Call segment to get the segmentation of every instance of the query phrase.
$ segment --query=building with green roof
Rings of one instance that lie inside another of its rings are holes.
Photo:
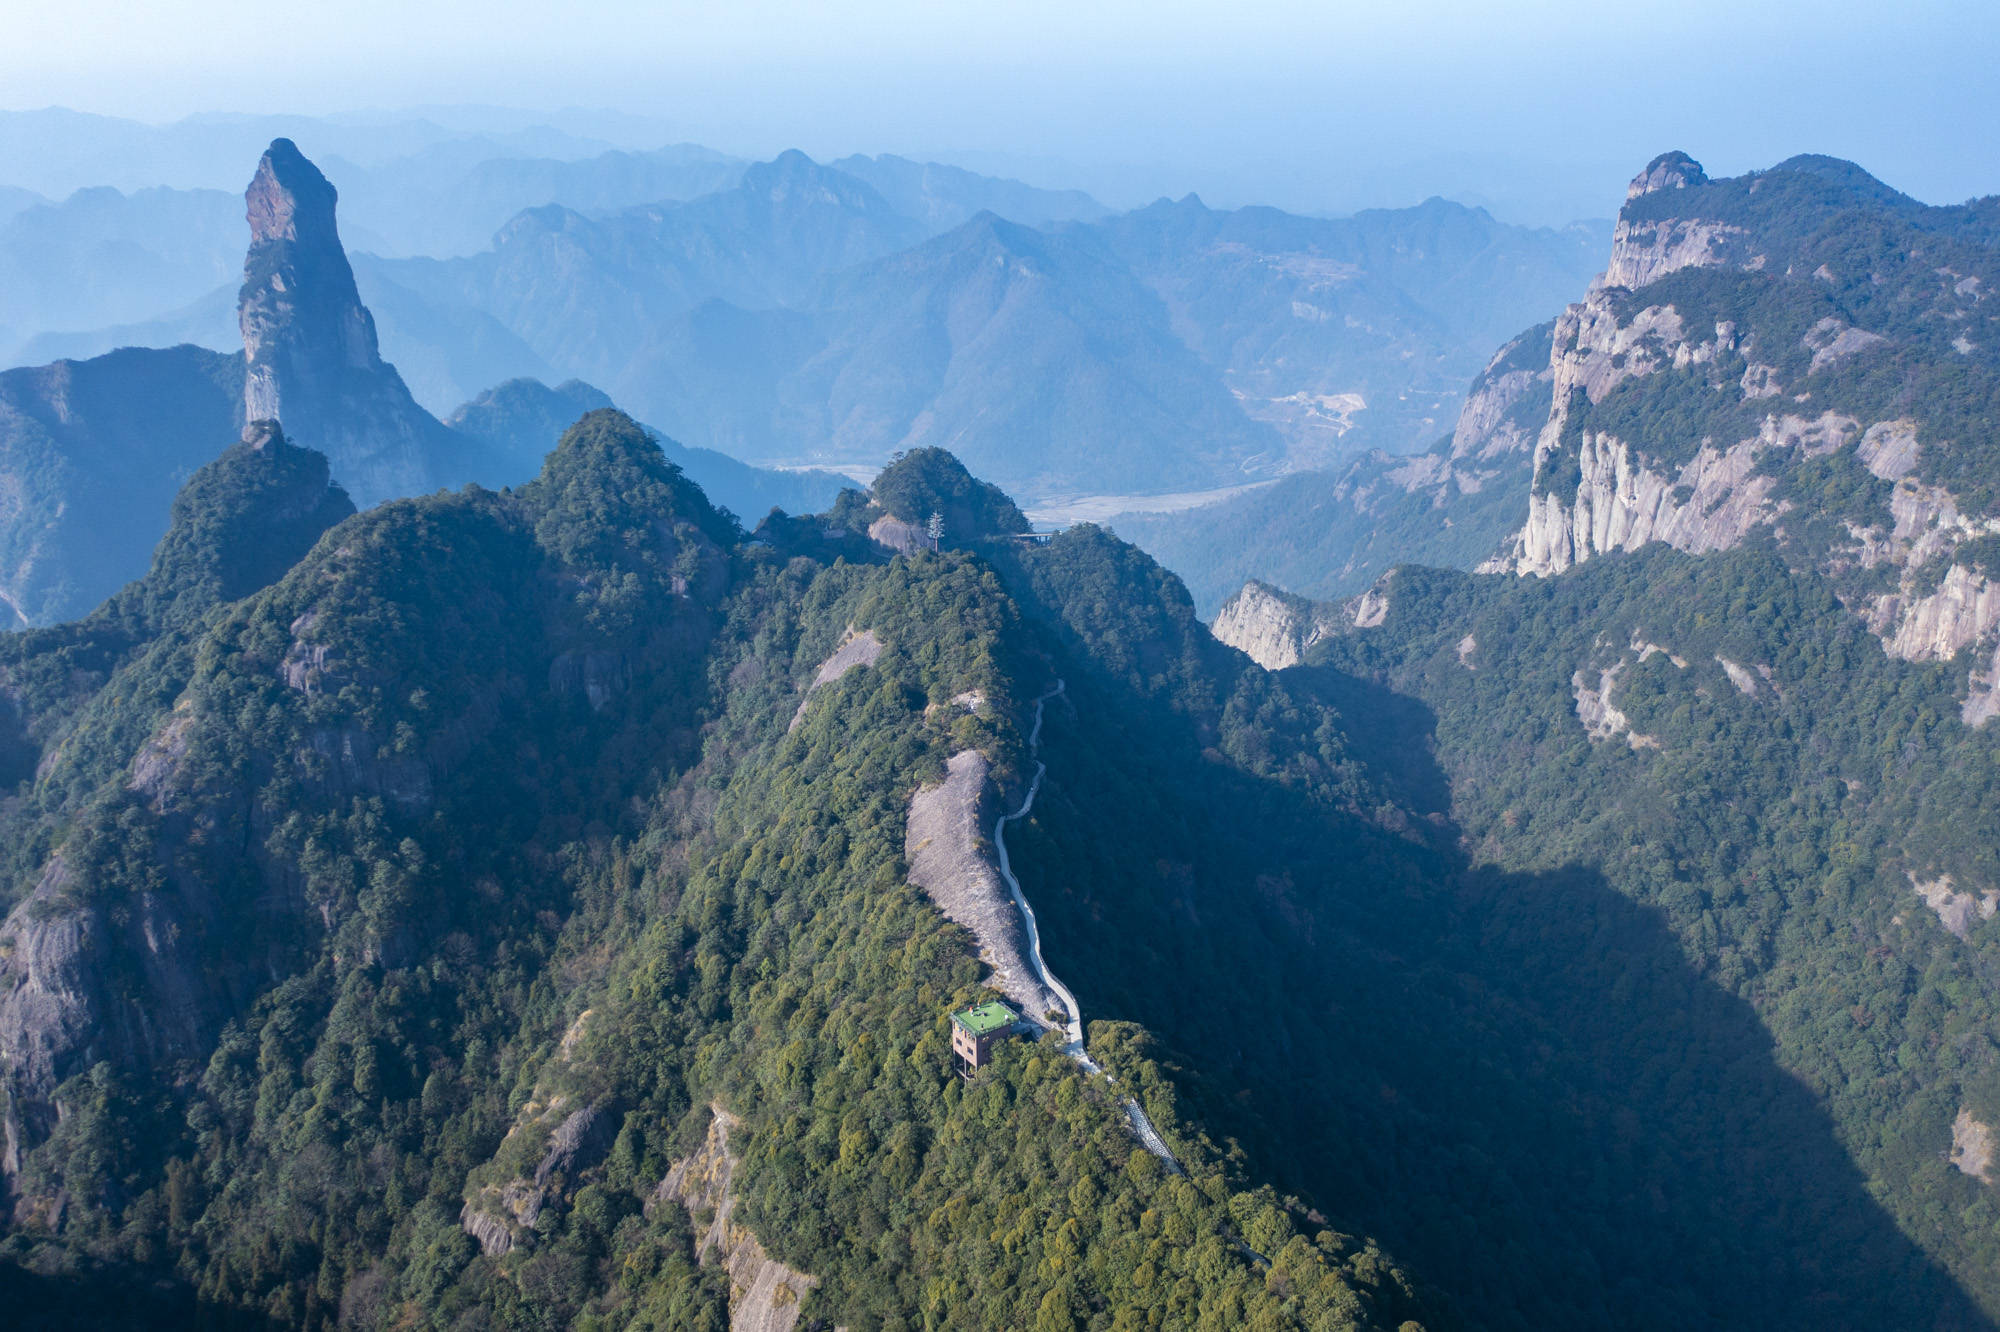
[[[1008,1035],[1019,1019],[1017,1014],[1007,1005],[998,1001],[992,1001],[952,1014],[952,1045],[955,1062],[961,1074],[969,1079],[979,1068],[990,1062],[992,1046]]]

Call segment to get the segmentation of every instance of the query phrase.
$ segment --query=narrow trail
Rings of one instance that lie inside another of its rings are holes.
[[[1066,692],[1066,682],[1059,677],[1053,686],[1036,699],[1034,717],[1028,739],[1029,753],[1035,760],[1035,770],[1019,808],[996,819],[993,837],[1000,871],[1021,914],[1029,946],[1028,957],[1043,985],[1061,1000],[1067,1016],[1065,1053],[1090,1073],[1103,1073],[1101,1066],[1086,1052],[1080,1006],[1071,990],[1050,971],[1044,959],[1036,916],[1011,868],[1005,837],[1007,824],[1029,816],[1048,767],[1037,757],[1046,701]],[[1121,1097],[1121,1105],[1132,1130],[1143,1146],[1179,1174],[1181,1168],[1150,1119],[1132,1097]],[[1106,1073],[1106,1080],[1115,1084],[1116,1079]]]

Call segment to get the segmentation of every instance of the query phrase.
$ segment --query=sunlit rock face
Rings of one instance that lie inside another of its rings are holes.
[[[397,371],[379,355],[375,323],[361,300],[336,227],[337,190],[290,140],[277,139],[264,154],[245,195],[251,235],[238,314],[246,351],[245,419],[281,421],[289,439],[327,454],[336,476],[362,507],[465,479],[470,447],[415,402]]]

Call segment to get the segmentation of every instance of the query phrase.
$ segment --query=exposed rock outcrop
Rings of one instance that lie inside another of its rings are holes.
[[[1059,998],[1042,985],[1026,956],[1024,932],[1019,912],[997,869],[984,830],[994,822],[993,795],[986,756],[977,750],[965,750],[950,757],[944,782],[918,790],[912,797],[906,833],[905,855],[911,882],[924,889],[945,915],[974,934],[983,960],[994,972],[989,981],[1027,1015],[1040,1015],[1061,1007]]]
[[[1716,654],[1715,659],[1739,693],[1747,697],[1757,698],[1761,689],[1759,675],[1751,669],[1726,657]]]
[[[794,1270],[770,1257],[755,1234],[734,1219],[733,1173],[739,1162],[729,1146],[729,1135],[741,1122],[719,1106],[712,1106],[708,1133],[701,1147],[692,1155],[673,1164],[656,1191],[656,1201],[676,1203],[697,1217],[705,1213],[713,1217],[697,1240],[697,1257],[701,1263],[721,1262],[730,1275],[730,1332],[791,1332],[799,1320],[801,1299],[818,1283],[814,1277]]]
[[[2000,713],[2000,646],[1996,646],[1993,655],[1984,668],[1975,668],[1969,675],[1967,696],[1961,706],[1961,718],[1964,724],[1975,727],[1982,725]]]
[[[2000,533],[2000,519],[1969,518],[1952,492],[1914,477],[1923,455],[1917,419],[1872,419],[1798,405],[1811,401],[1822,374],[1892,343],[1884,333],[1854,325],[1845,311],[1821,315],[1801,332],[1752,303],[1741,316],[1695,327],[1683,311],[1641,289],[1687,267],[1765,269],[1769,246],[1797,246],[1781,227],[1761,236],[1717,217],[1755,217],[1734,193],[1715,196],[1699,164],[1676,152],[1655,160],[1631,182],[1605,274],[1556,320],[1550,342],[1547,413],[1537,435],[1526,520],[1480,571],[1556,575],[1598,554],[1663,542],[1695,556],[1730,549],[1765,528],[1788,550],[1806,530],[1803,550],[1893,655],[1911,660],[1947,660],[1972,647],[1993,655],[1970,673],[1961,716],[1973,726],[2000,714],[2000,590],[1977,558],[1955,558],[1964,543]],[[1835,493],[1819,472],[1801,493],[1785,496],[1796,466],[1845,451],[1873,477],[1893,483],[1887,522],[1869,521],[1872,494],[1845,518],[1846,539],[1828,540],[1824,514],[1792,510]],[[1609,416],[1614,428],[1596,428],[1593,409],[1638,381],[1672,374],[1653,396]],[[1956,271],[1935,270],[1960,303],[1977,296]],[[1759,682],[1740,669],[1729,672],[1739,690],[1754,694]],[[1722,412],[1693,405],[1704,386]],[[1826,284],[1840,281],[1823,263],[1811,277]],[[1887,566],[1900,576],[1848,577]],[[1727,409],[1768,403],[1761,417]]]
[[[374,320],[362,302],[335,226],[336,189],[290,140],[277,139],[265,153],[245,194],[251,237],[238,309],[246,356],[245,420],[279,420],[292,440],[326,454],[336,475],[361,506],[474,478],[477,450],[418,406],[395,369],[380,357]]]
[[[923,526],[885,515],[872,522],[868,529],[870,539],[887,549],[900,554],[911,554],[921,550],[936,549]]]
[[[618,1132],[618,1119],[603,1102],[579,1106],[568,1093],[553,1089],[551,1074],[559,1075],[571,1064],[593,1011],[585,1008],[572,1022],[559,1043],[556,1055],[517,1114],[496,1156],[504,1157],[523,1135],[542,1149],[531,1178],[524,1174],[481,1181],[481,1172],[492,1172],[493,1166],[480,1167],[469,1182],[460,1215],[461,1228],[475,1239],[490,1258],[532,1244],[537,1221],[546,1207],[562,1204],[577,1188],[580,1175],[600,1164]]]
[[[1976,922],[1992,918],[2000,908],[2000,890],[1987,889],[1977,896],[1958,889],[1950,875],[1943,875],[1934,880],[1924,881],[1911,874],[1910,878],[1913,888],[1935,914],[1945,929],[1961,939],[1965,939]]]
[[[1891,625],[1883,625],[1885,645],[1891,654],[1908,660],[1948,660],[1965,647],[1986,637],[2000,622],[2000,584],[1962,565],[1952,564],[1930,594],[1907,601]],[[1902,598],[1884,598],[1877,610],[1894,609]]]
[[[1685,188],[1706,183],[1708,179],[1700,163],[1684,152],[1676,150],[1662,154],[1651,162],[1628,184],[1627,201],[1665,190]]]
[[[1601,287],[1559,317],[1552,341],[1552,392],[1549,416],[1538,437],[1528,516],[1508,556],[1490,567],[1535,574],[1557,573],[1609,549],[1632,550],[1657,539],[1695,555],[1733,547],[1754,528],[1775,518],[1780,510],[1768,501],[1776,479],[1759,470],[1760,457],[1772,449],[1796,449],[1810,456],[1837,450],[1853,438],[1861,423],[1831,412],[1812,417],[1773,411],[1753,437],[1731,442],[1701,441],[1686,463],[1663,465],[1612,434],[1584,429],[1572,445],[1565,443],[1576,398],[1598,404],[1622,383],[1646,375],[1707,365],[1740,350],[1737,328],[1726,320],[1698,339],[1672,305],[1647,305],[1621,320],[1618,304]],[[1551,484],[1552,458],[1574,449],[1574,479]],[[1748,396],[1768,396],[1765,384]]]
[[[530,1100],[507,1135],[510,1142],[517,1133],[546,1133],[546,1145],[532,1178],[516,1177],[476,1187],[465,1200],[460,1215],[461,1227],[478,1242],[488,1256],[496,1257],[531,1243],[536,1223],[545,1208],[574,1190],[574,1175],[599,1163],[609,1149],[618,1125],[601,1105],[573,1108],[569,1097],[559,1094],[546,1098],[538,1095]]]
[[[1299,664],[1307,650],[1334,630],[1321,606],[1289,595],[1260,582],[1251,581],[1220,609],[1210,628],[1217,640],[1241,651],[1268,670],[1278,670]]]
[[[1614,228],[1611,262],[1599,283],[1604,286],[1639,288],[1681,268],[1735,263],[1761,267],[1761,261],[1750,258],[1743,249],[1748,237],[1742,228],[1700,219],[1633,217],[1630,205],[1649,196],[1705,185],[1709,180],[1700,164],[1684,152],[1673,151],[1657,157],[1628,184],[1627,206]]]
[[[1766,502],[1775,480],[1756,473],[1758,445],[1750,441],[1722,451],[1706,444],[1689,463],[1671,472],[1656,468],[1622,441],[1608,435],[1585,435],[1578,449],[1581,475],[1573,496],[1545,493],[1530,495],[1528,520],[1520,535],[1519,571],[1540,574],[1560,572],[1596,554],[1617,550],[1635,550],[1652,541],[1664,541],[1692,555],[1728,549],[1773,512]]]
[[[1390,607],[1390,602],[1387,576],[1383,582],[1347,603],[1352,623],[1356,628],[1371,628],[1380,626],[1386,620]]]
[[[836,650],[818,667],[788,726],[788,730],[795,730],[803,720],[809,703],[819,689],[840,679],[852,669],[873,665],[879,658],[883,648],[882,642],[872,629],[857,632],[853,625],[849,624]]]
[[[1874,475],[1881,479],[1895,481],[1907,475],[1916,467],[1919,457],[1916,422],[1905,419],[1875,423],[1865,432],[1857,447],[1857,459]]]
[[[1991,1172],[1995,1146],[1994,1132],[1991,1127],[1973,1117],[1969,1109],[1961,1106],[1953,1123],[1949,1161],[1954,1168],[1985,1183],[1993,1182]]]
[[[1682,268],[1716,266],[1751,257],[1742,253],[1749,239],[1744,229],[1717,222],[1690,219],[1632,222],[1621,219],[1614,232],[1613,257],[1602,281],[1608,286],[1640,288]]]
[[[1864,570],[1884,565],[1900,569],[1894,590],[1875,594],[1856,607],[1890,654],[1908,660],[1949,660],[1970,647],[1992,648],[1989,662],[1971,671],[1961,715],[1966,725],[1981,725],[2000,711],[2000,586],[1982,570],[1953,558],[1964,543],[2000,532],[2000,520],[1975,520],[1962,514],[1954,497],[1941,487],[1922,484],[1907,475],[1919,456],[1912,424],[1898,420],[1873,427],[1864,436],[1858,455],[1875,475],[1896,481],[1890,502],[1891,526],[1850,530],[1856,544],[1846,556]],[[1941,575],[1934,573],[1939,564],[1948,560]]]
[[[1580,667],[1573,675],[1572,682],[1576,714],[1591,739],[1602,741],[1625,735],[1631,749],[1659,748],[1658,741],[1654,737],[1634,732],[1629,717],[1611,703],[1612,692],[1626,664],[1622,659],[1593,673]]]
[[[4,1104],[4,1153],[0,1153],[0,1176],[16,1176],[27,1151],[46,1137],[61,1114],[53,1096],[59,1083],[103,1060],[128,1068],[203,1057],[219,1025],[223,1002],[195,944],[212,920],[215,902],[196,886],[195,896],[172,889],[142,892],[112,908],[95,902],[60,851],[47,864],[33,892],[0,925],[0,1104]],[[114,955],[132,968],[114,982]]]

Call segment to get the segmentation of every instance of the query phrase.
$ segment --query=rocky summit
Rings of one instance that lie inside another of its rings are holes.
[[[276,139],[263,156],[245,195],[251,238],[238,305],[246,356],[245,419],[280,421],[293,438],[326,454],[336,474],[363,506],[464,478],[474,464],[475,448],[418,406],[397,371],[380,356],[374,320],[361,299],[336,226],[337,190],[289,139]]]

